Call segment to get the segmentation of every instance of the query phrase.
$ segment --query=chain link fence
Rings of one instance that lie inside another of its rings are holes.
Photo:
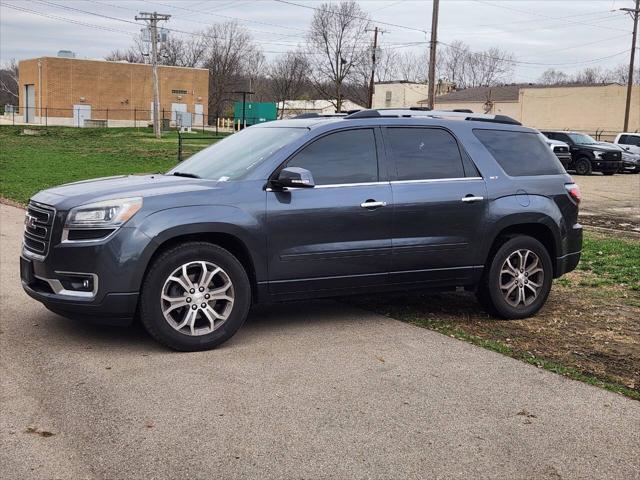
[[[20,107],[12,105],[5,105],[0,120],[0,124],[22,125],[60,126],[84,128],[145,127],[153,125],[153,111],[148,109],[129,108],[105,109],[98,109],[88,105],[80,105],[73,108],[33,107]],[[218,133],[235,131],[261,121],[261,119],[251,117],[247,117],[243,120],[234,118],[172,110],[161,108],[159,114],[163,131],[172,128],[180,128],[184,130],[208,131]]]

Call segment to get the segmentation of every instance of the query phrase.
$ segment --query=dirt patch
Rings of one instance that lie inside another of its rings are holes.
[[[640,394],[640,293],[616,286],[587,287],[581,285],[590,281],[588,272],[575,271],[555,282],[548,302],[538,315],[530,319],[511,321],[493,319],[483,312],[473,294],[467,292],[432,294],[417,292],[360,297],[344,300],[367,309],[446,333],[455,331],[504,345],[508,351],[531,356],[541,360],[553,362],[606,382],[623,386]]]

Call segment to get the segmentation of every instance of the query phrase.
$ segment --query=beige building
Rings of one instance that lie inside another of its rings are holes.
[[[404,108],[425,106],[419,103],[428,96],[428,84],[424,83],[418,83],[400,80],[395,81],[379,82],[374,85],[374,91],[372,107],[376,109],[383,108]],[[450,92],[453,88],[452,84],[440,82],[436,87],[436,95],[441,95]]]
[[[436,108],[445,110],[460,109],[469,109],[478,113],[501,114],[511,116],[525,125],[540,129],[557,130],[572,130],[601,135],[603,139],[610,139],[622,130],[623,126],[627,86],[617,84],[604,84],[585,86],[554,86],[512,85],[496,87],[482,87],[459,90],[436,98]],[[636,131],[640,129],[640,86],[635,85],[632,90],[631,108],[629,122],[629,131]],[[426,106],[426,98],[419,103]]]
[[[42,57],[34,59],[24,60],[19,63],[19,109],[21,120],[27,123],[42,123],[79,126],[102,125],[107,121],[109,126],[126,126],[138,122],[146,123],[152,119],[153,99],[152,69],[151,65],[56,57]],[[208,92],[208,69],[160,66],[158,70],[160,99],[160,114],[174,122],[178,111],[192,113],[194,126],[207,120]]]

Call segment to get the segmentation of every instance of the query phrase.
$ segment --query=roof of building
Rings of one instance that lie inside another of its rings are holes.
[[[415,82],[407,80],[390,80],[388,81],[383,81],[375,82],[376,85],[397,84],[423,85],[425,86],[429,85],[425,82]]]
[[[120,61],[114,61],[102,59],[82,58],[75,58],[56,56],[41,56],[43,57],[38,57],[20,60],[20,62],[25,61],[30,61],[44,59],[50,59],[66,61],[84,61],[97,62],[109,64],[130,65],[141,65],[151,67],[151,64],[142,63],[130,62],[124,60]],[[158,68],[169,68],[197,70],[201,70],[208,71],[208,68],[194,67],[189,67],[170,65],[160,65],[159,63]]]

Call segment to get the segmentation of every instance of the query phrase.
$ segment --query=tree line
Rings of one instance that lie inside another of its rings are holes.
[[[255,92],[250,98],[254,101],[276,101],[280,107],[287,99],[328,99],[340,112],[344,100],[348,99],[362,106],[368,105],[368,93],[372,64],[372,20],[356,1],[338,3],[323,3],[315,10],[309,28],[297,48],[267,60],[262,49],[249,30],[235,22],[215,23],[205,30],[179,36],[171,34],[159,47],[159,63],[165,65],[205,68],[209,70],[209,111],[211,115],[229,116],[233,102],[239,98],[233,91],[248,90]],[[512,82],[516,61],[512,53],[499,47],[494,47],[481,51],[474,51],[461,40],[447,44],[439,43],[435,78],[453,84],[459,89],[482,86],[494,86]],[[428,45],[424,42],[421,53],[403,48],[411,45],[387,45],[376,52],[375,82],[402,80],[420,83],[427,82],[428,60]],[[552,85],[614,82],[625,83],[628,74],[626,65],[621,65],[608,71],[598,67],[589,67],[573,75],[550,68],[538,79],[538,83]],[[14,60],[0,70],[0,104],[17,103],[17,67]],[[138,38],[131,46],[123,50],[113,50],[105,60],[149,63],[147,46]],[[640,81],[640,73],[634,77]]]

